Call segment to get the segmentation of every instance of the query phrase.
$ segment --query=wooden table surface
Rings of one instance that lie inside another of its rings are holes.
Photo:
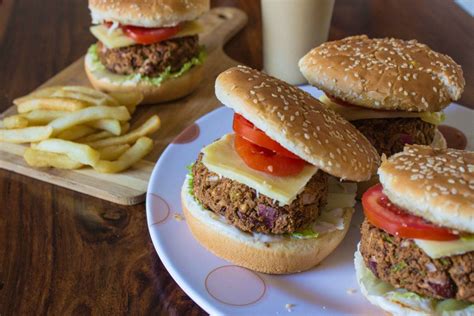
[[[186,314],[199,315],[204,313],[176,284],[165,269],[156,254],[148,234],[144,204],[130,207],[116,205],[6,171],[0,170],[0,315],[25,314],[170,314],[177,315]],[[66,5],[61,0],[0,0],[0,107],[2,111],[9,107],[14,98],[27,93],[80,57],[94,40],[89,31],[90,19],[85,0],[68,0]],[[390,36],[406,39],[415,38],[436,50],[448,54],[463,67],[467,85],[461,103],[474,109],[474,19],[451,1],[436,0],[336,0],[329,38],[334,39],[361,33],[379,37]],[[261,26],[259,1],[215,0],[212,5],[238,6],[248,13],[250,23],[225,47],[228,55],[241,62],[257,68],[262,66]]]

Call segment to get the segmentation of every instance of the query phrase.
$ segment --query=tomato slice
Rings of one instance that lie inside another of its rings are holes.
[[[127,26],[122,27],[123,32],[128,36],[134,39],[137,43],[142,44],[150,44],[159,42],[167,39],[177,34],[179,30],[179,26],[163,28],[148,28],[133,26]]]
[[[239,114],[235,113],[233,121],[233,129],[236,134],[259,146],[270,150],[283,156],[288,157],[294,159],[302,159],[283,147],[277,142],[268,137],[264,132],[257,128],[249,121]]]
[[[180,28],[179,25],[173,27],[157,28],[149,28],[127,25],[122,25],[121,28],[125,35],[134,39],[137,43],[142,44],[150,44],[159,42],[167,39],[177,34]],[[109,27],[113,24],[110,22],[105,22],[105,26]]]
[[[412,238],[429,240],[444,241],[455,240],[460,238],[459,234],[454,234],[450,229],[438,226],[427,221],[420,217],[408,213],[404,210],[391,203],[387,196],[382,192],[383,188],[380,183],[368,189],[363,195],[362,202],[364,212],[369,222],[375,226],[385,231],[390,234],[405,238]]]
[[[234,145],[237,153],[250,168],[276,176],[288,176],[300,173],[303,169],[305,165],[305,161],[300,159],[294,159],[280,155],[272,151],[252,143],[239,135],[235,135]]]

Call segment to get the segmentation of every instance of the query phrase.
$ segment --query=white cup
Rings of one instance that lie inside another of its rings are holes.
[[[305,79],[300,72],[298,66],[298,61],[302,57],[311,49],[319,45],[327,40],[332,14],[334,4],[334,0],[261,0],[263,32],[263,58],[264,70],[269,74],[294,85],[306,83]]]

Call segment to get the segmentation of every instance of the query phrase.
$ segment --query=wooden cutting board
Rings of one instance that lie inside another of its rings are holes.
[[[214,82],[218,74],[229,67],[235,66],[237,62],[229,58],[223,51],[223,45],[234,35],[246,25],[247,17],[243,11],[233,8],[220,7],[211,10],[199,19],[205,31],[200,34],[200,42],[206,46],[208,56],[204,64],[204,78],[197,90],[185,98],[172,102],[156,105],[147,105],[139,106],[133,116],[132,127],[139,125],[153,114],[158,114],[161,120],[161,127],[152,137],[155,143],[154,150],[147,157],[132,168],[119,174],[100,174],[89,168],[74,170],[62,170],[49,168],[41,169],[30,168],[22,157],[26,145],[0,143],[0,168],[5,169],[99,198],[120,204],[129,205],[137,204],[144,201],[147,188],[148,181],[155,163],[167,145],[173,141],[185,141],[192,129],[188,129],[188,133],[177,136],[198,118],[214,109],[220,105],[214,94]],[[56,85],[83,85],[90,86],[83,67],[84,58],[81,58],[43,84],[41,87]],[[0,118],[17,113],[13,105],[2,114]]]

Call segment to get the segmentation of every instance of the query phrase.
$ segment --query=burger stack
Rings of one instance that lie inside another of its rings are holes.
[[[261,272],[279,274],[299,272],[314,267],[337,247],[348,230],[355,202],[355,184],[343,180],[366,181],[374,174],[379,163],[379,156],[367,139],[352,125],[333,111],[328,110],[316,99],[307,93],[282,81],[247,67],[240,66],[229,69],[218,76],[215,87],[216,95],[221,102],[235,111],[233,123],[233,132],[203,148],[184,183],[181,196],[186,221],[195,238],[206,248],[218,256],[244,267]]]
[[[141,91],[144,96],[144,103],[154,103],[172,100],[182,97],[192,92],[197,86],[202,78],[202,64],[206,55],[203,47],[199,45],[198,33],[202,30],[196,19],[209,9],[209,0],[160,0],[144,1],[90,0],[89,5],[94,25],[90,29],[93,35],[98,39],[97,43],[91,46],[85,58],[85,69],[91,84],[97,89],[109,92]]]
[[[328,107],[339,113],[357,127],[371,142],[380,154],[389,156],[403,150],[405,144],[431,145],[435,147],[446,147],[445,141],[435,127],[444,120],[443,109],[452,102],[459,99],[463,91],[465,83],[461,67],[448,56],[431,50],[427,45],[419,43],[415,40],[407,41],[391,38],[370,39],[365,34],[323,44],[312,50],[300,60],[299,65],[301,71],[310,83],[325,92],[320,100]]]

